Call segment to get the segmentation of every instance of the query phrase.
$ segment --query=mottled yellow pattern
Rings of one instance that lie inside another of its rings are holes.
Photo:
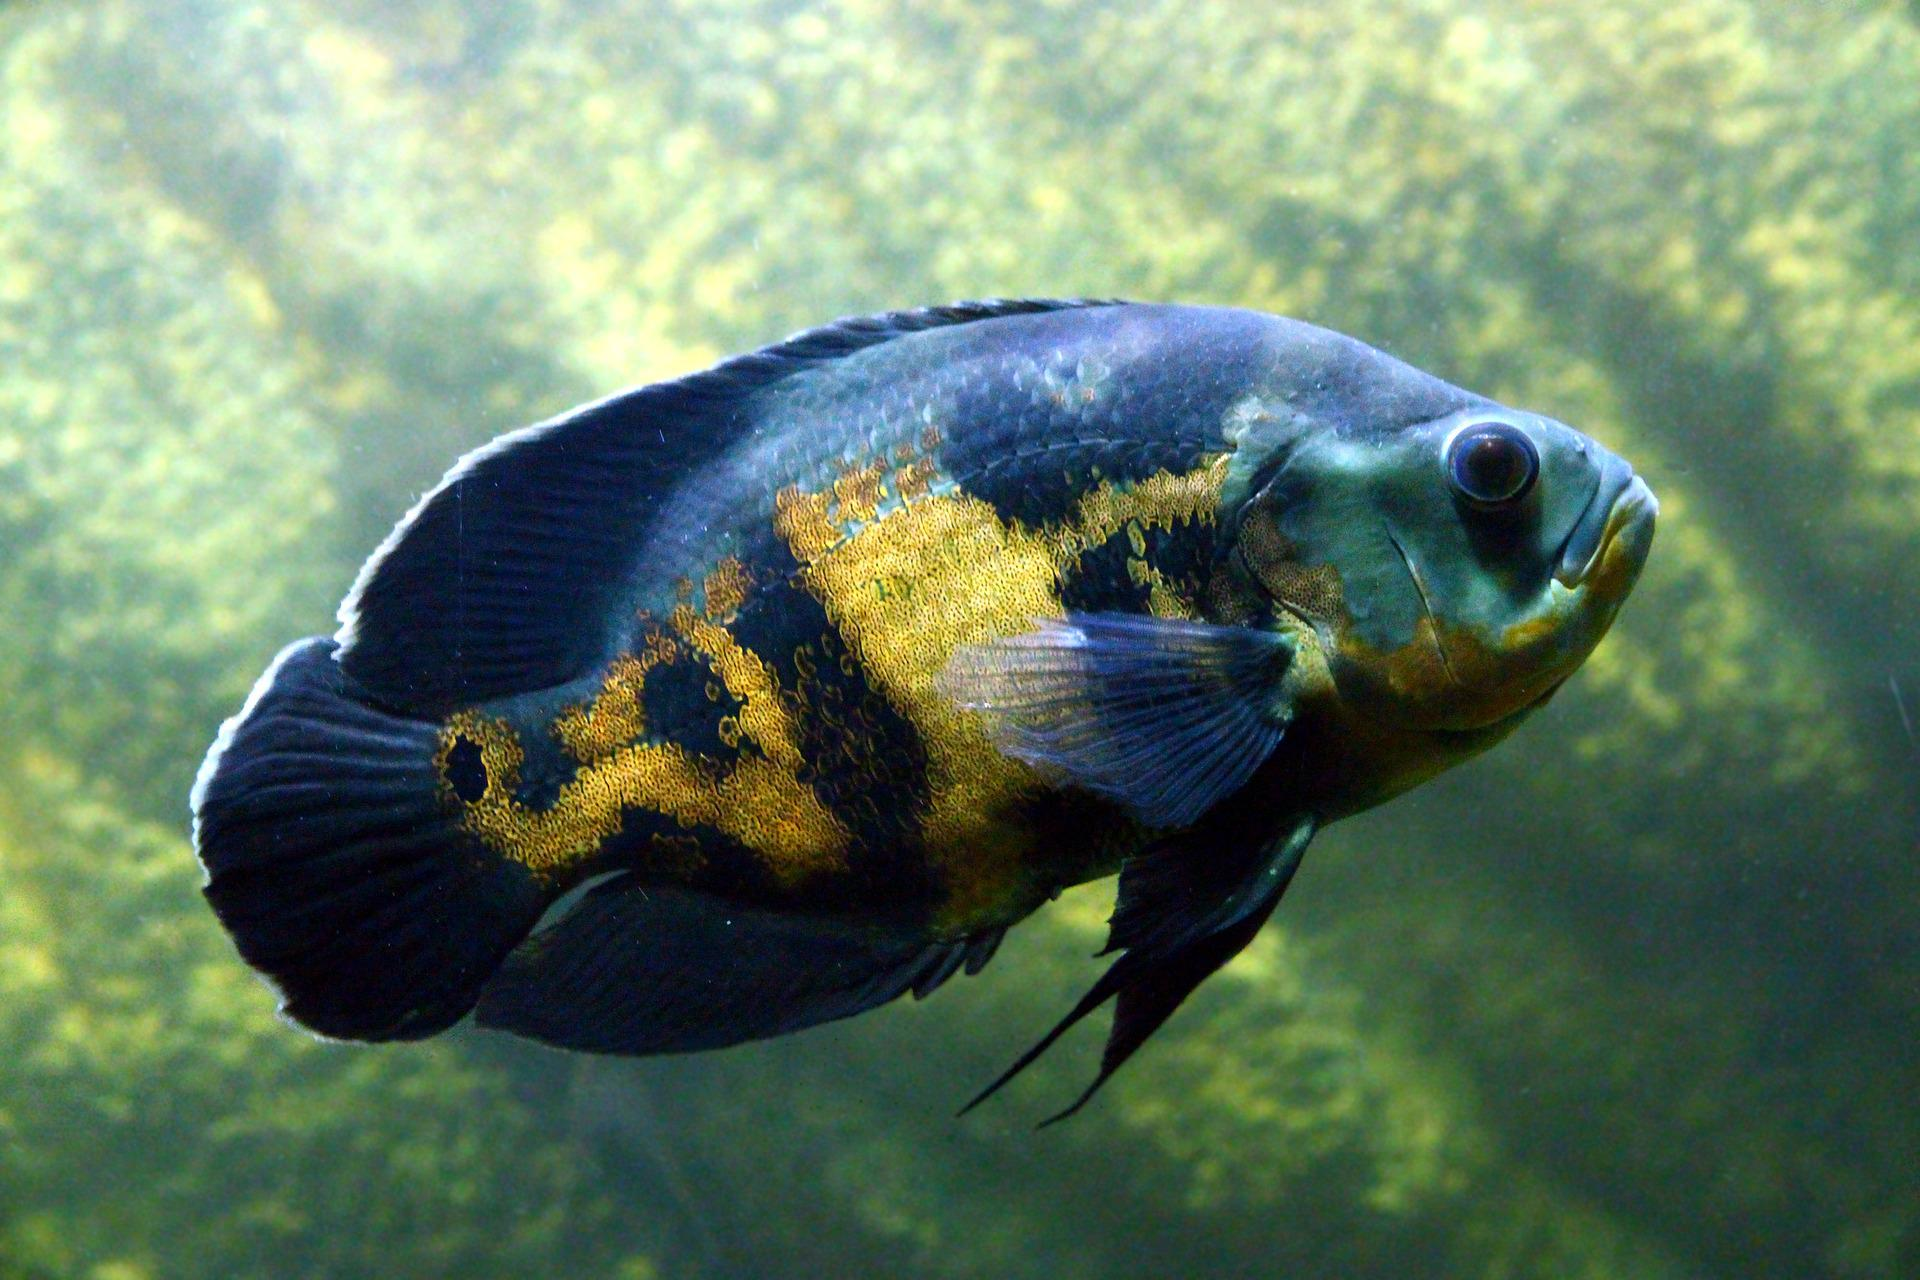
[[[803,581],[822,603],[873,686],[916,726],[928,755],[928,801],[920,819],[929,852],[947,889],[940,922],[954,928],[990,918],[1020,884],[1019,869],[1033,855],[1035,834],[1010,818],[1011,805],[1043,784],[1027,766],[1004,755],[988,739],[979,721],[935,691],[934,680],[958,646],[1024,632],[1035,618],[1061,615],[1060,579],[1085,553],[1130,527],[1171,529],[1214,518],[1227,460],[1219,456],[1186,474],[1162,472],[1130,487],[1104,481],[1081,498],[1068,520],[1032,529],[1002,519],[990,504],[964,493],[921,497],[848,534],[838,529],[838,504],[793,490],[782,494],[780,532],[804,567]],[[1181,605],[1162,581],[1158,606],[1174,612]]]
[[[900,497],[907,502],[927,495],[932,480],[938,471],[937,464],[930,458],[910,459],[895,473],[895,486]]]
[[[470,807],[477,807],[510,795],[517,786],[524,753],[517,734],[504,720],[488,719],[476,711],[461,711],[451,717],[441,731],[435,766],[447,798],[455,798],[452,786],[448,780],[451,754],[456,744],[464,739],[478,747],[487,783],[486,793]]]
[[[841,519],[855,523],[863,523],[873,518],[886,493],[884,481],[887,469],[884,463],[876,462],[870,465],[851,467],[843,471],[833,482],[834,501]]]
[[[564,711],[554,720],[553,731],[571,757],[584,763],[605,756],[643,737],[646,725],[642,695],[646,674],[657,665],[674,661],[676,652],[672,641],[657,631],[648,631],[638,654],[624,655],[611,665],[599,694],[591,703]]]
[[[704,612],[709,620],[720,622],[728,621],[746,601],[753,585],[751,573],[739,558],[727,555],[707,574],[703,582]]]
[[[1144,554],[1144,530],[1152,529],[1170,531],[1198,520],[1211,522],[1216,514],[1220,490],[1225,481],[1229,459],[1223,453],[1188,473],[1161,471],[1133,485],[1123,486],[1104,480],[1079,500],[1074,518],[1051,530],[1050,536],[1063,569],[1085,551],[1101,545],[1136,522],[1141,539],[1138,554]]]
[[[674,640],[651,631],[639,652],[613,662],[594,701],[556,716],[552,731],[582,767],[547,808],[535,809],[516,800],[525,752],[511,725],[469,711],[453,716],[441,735],[440,774],[447,777],[450,750],[463,737],[478,745],[488,785],[479,800],[463,806],[463,825],[490,847],[550,879],[564,879],[592,857],[623,825],[623,810],[651,809],[687,825],[706,823],[756,851],[775,878],[792,885],[820,872],[844,869],[849,833],[795,774],[801,763],[797,731],[779,699],[772,673],[760,659],[740,648],[728,631],[680,605],[671,622],[690,647],[710,660],[728,690],[742,705],[732,737],[750,736],[765,755],[743,757],[731,766],[693,756],[677,745],[639,742],[646,729],[642,698],[645,677],[655,666],[677,660]],[[690,865],[682,849],[661,864],[670,871]]]
[[[1255,578],[1281,603],[1310,619],[1338,619],[1345,614],[1344,588],[1337,570],[1330,564],[1306,565],[1291,542],[1278,530],[1272,510],[1255,509],[1243,519],[1237,546],[1242,559]]]
[[[1162,570],[1140,556],[1131,556],[1125,561],[1129,578],[1135,585],[1147,588],[1149,613],[1158,618],[1193,618],[1197,612],[1191,594],[1166,576]],[[1130,531],[1138,526],[1129,526]]]
[[[525,752],[509,724],[464,711],[451,719],[442,734],[440,761],[443,777],[452,746],[463,737],[478,745],[487,778],[486,793],[463,809],[463,826],[489,846],[550,880],[564,882],[622,828],[624,810],[653,810],[686,825],[706,823],[755,850],[774,877],[791,886],[819,873],[843,869],[849,834],[812,791],[779,764],[759,756],[744,757],[730,768],[697,758],[675,744],[631,744],[582,768],[549,808],[533,809],[515,799]]]
[[[804,563],[823,553],[837,541],[840,535],[829,515],[832,501],[829,494],[802,493],[797,486],[787,486],[778,492],[775,499],[774,526],[777,533],[790,546],[794,555]]]
[[[1003,523],[990,505],[969,495],[925,498],[871,524],[831,550],[805,561],[805,584],[819,597],[873,686],[916,726],[927,752],[929,799],[921,822],[926,843],[949,888],[945,914],[959,919],[986,912],[1029,851],[1027,833],[1003,819],[1007,805],[1039,782],[1029,769],[994,749],[977,722],[935,691],[933,681],[957,646],[1024,631],[1034,617],[1059,615],[1056,556],[1045,540]]]
[[[767,757],[790,771],[797,771],[802,763],[799,728],[780,699],[776,674],[761,658],[743,648],[725,627],[697,616],[688,605],[676,606],[670,619],[675,631],[710,661],[728,693],[743,705],[737,717],[739,730],[760,747]]]
[[[824,493],[785,488],[776,499],[773,524],[802,566],[803,585],[820,599],[838,634],[821,637],[822,649],[914,724],[928,753],[928,801],[917,819],[946,891],[941,920],[955,927],[990,918],[1021,886],[1020,868],[1035,854],[1033,833],[1009,816],[1009,806],[1043,784],[1029,768],[996,750],[976,720],[935,692],[933,681],[957,646],[1018,633],[1036,617],[1060,615],[1060,584],[1085,552],[1125,532],[1130,549],[1146,552],[1145,531],[1212,521],[1227,462],[1215,457],[1191,472],[1158,474],[1131,486],[1103,481],[1083,495],[1066,520],[1033,528],[1001,519],[990,504],[965,494],[929,492],[935,464],[907,449],[887,462],[846,466]],[[773,666],[741,645],[726,624],[754,588],[748,567],[730,556],[705,575],[703,610],[690,603],[691,580],[668,617],[669,631],[649,631],[640,651],[612,663],[594,700],[557,715],[551,729],[580,769],[545,809],[516,799],[526,752],[511,724],[470,711],[452,717],[442,734],[440,769],[446,777],[453,744],[463,736],[478,745],[488,784],[481,798],[463,807],[464,825],[490,847],[557,882],[575,875],[622,828],[624,812],[641,809],[716,828],[753,850],[783,885],[845,868],[852,833],[798,777],[805,764],[801,716],[817,716],[844,736],[857,733],[849,714],[804,696],[816,660],[809,645],[794,655],[803,688],[785,691]],[[729,762],[700,758],[675,743],[647,742],[643,692],[651,670],[696,655],[716,674],[708,696],[731,695],[738,712],[717,715],[716,734],[731,748],[750,742],[760,750]],[[1191,615],[1191,600],[1142,556],[1130,557],[1129,572],[1149,590],[1150,608],[1160,616]],[[654,842],[667,870],[691,865],[686,857]],[[882,515],[890,477],[903,502]],[[858,766],[862,743],[847,742],[845,763]]]
[[[1191,598],[1156,568],[1152,568],[1149,586],[1149,612],[1157,618],[1192,618],[1197,616],[1197,608]]]
[[[890,471],[884,460],[844,464],[825,492],[804,492],[797,486],[786,486],[775,495],[774,530],[805,564],[876,518],[890,491],[907,503],[927,495],[940,470],[931,453],[942,439],[937,428],[926,427],[920,435],[925,454],[916,456],[911,443],[896,444],[892,454],[896,466]]]

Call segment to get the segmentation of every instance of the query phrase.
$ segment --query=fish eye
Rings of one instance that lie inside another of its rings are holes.
[[[1485,508],[1505,506],[1518,501],[1528,493],[1538,477],[1539,463],[1537,451],[1524,432],[1506,423],[1489,422],[1472,425],[1460,431],[1449,445],[1446,463],[1452,485],[1469,503]]]

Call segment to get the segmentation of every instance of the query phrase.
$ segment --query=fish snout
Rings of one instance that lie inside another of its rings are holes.
[[[1569,535],[1553,577],[1570,590],[1586,584],[1602,566],[1628,560],[1636,569],[1648,551],[1659,504],[1651,489],[1622,458],[1609,454],[1603,464],[1596,492]]]

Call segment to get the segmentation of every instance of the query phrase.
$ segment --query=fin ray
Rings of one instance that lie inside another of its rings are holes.
[[[1313,818],[1301,818],[1278,841],[1246,843],[1243,856],[1209,857],[1205,834],[1186,834],[1152,853],[1149,872],[1136,876],[1130,890],[1125,874],[1106,953],[1120,952],[1095,984],[1055,1026],[962,1108],[965,1115],[1020,1074],[1079,1022],[1115,996],[1116,1009],[1098,1073],[1071,1105],[1042,1122],[1042,1128],[1076,1114],[1164,1023],[1200,984],[1239,954],[1258,933],[1289,886],[1317,826]]]
[[[1287,723],[1277,695],[1293,649],[1275,632],[1124,614],[1072,614],[1063,619],[1039,619],[1032,631],[959,649],[940,676],[940,688],[958,704],[982,713],[1003,749],[1020,759],[1120,802],[1151,827],[1184,827],[1243,785],[1279,744]]]
[[[478,1024],[570,1049],[633,1055],[699,1051],[775,1036],[861,1013],[911,992],[924,998],[966,961],[972,942],[935,942],[901,931],[871,930],[726,903],[693,891],[646,887],[624,876],[584,895],[564,918],[535,935],[512,954],[479,998]]]
[[[1118,990],[1113,1021],[1097,1073],[1072,1104],[1040,1123],[1042,1128],[1074,1116],[1147,1041],[1199,985],[1238,955],[1255,937],[1277,904],[1279,895],[1271,896],[1233,923],[1172,952],[1157,963],[1144,967],[1138,976]]]
[[[471,848],[443,803],[434,766],[438,730],[429,723],[397,717],[369,704],[337,665],[333,641],[315,637],[292,645],[268,668],[242,712],[227,723],[201,771],[192,796],[195,847],[207,876],[204,893],[243,956],[280,993],[282,1014],[325,1037],[370,1040],[418,1038],[442,1030],[466,1014],[485,978],[538,917],[545,894],[520,867]]]

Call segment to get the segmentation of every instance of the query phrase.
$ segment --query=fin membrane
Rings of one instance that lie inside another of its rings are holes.
[[[1244,918],[1278,901],[1317,827],[1304,819],[1275,841],[1248,841],[1228,833],[1192,832],[1169,838],[1129,859],[1122,868],[1115,909],[1109,920],[1109,939],[1102,955],[1124,950],[1152,954],[1170,954],[1238,924]]]
[[[644,886],[621,876],[584,895],[567,916],[514,951],[479,999],[477,1023],[571,1050],[637,1055],[698,1051],[771,1037],[864,1012],[907,993],[926,996],[964,965],[972,971],[983,964],[998,936],[938,944],[901,932],[868,930],[756,908],[741,908],[696,892]]]
[[[1075,1025],[1112,998],[1117,1005],[1097,1076],[1070,1106],[1042,1123],[1053,1124],[1078,1112],[1205,979],[1225,965],[1252,941],[1278,904],[1299,865],[1316,825],[1304,819],[1282,838],[1248,856],[1222,858],[1191,836],[1147,856],[1157,860],[1150,871],[1122,877],[1121,900],[1114,914],[1107,952],[1123,951],[1064,1018],[962,1109],[961,1115],[981,1104],[1026,1069]],[[1183,866],[1196,878],[1175,893],[1172,868]],[[1211,869],[1224,862],[1234,870],[1226,874]]]
[[[1030,632],[958,649],[940,676],[940,688],[957,703],[983,714],[1005,752],[1072,783],[1117,800],[1149,827],[1183,827],[1245,784],[1281,741],[1288,719],[1277,698],[1293,649],[1284,637],[1254,629],[1127,614],[1072,614],[1063,619],[1042,619]]]
[[[390,706],[433,717],[481,701],[564,683],[606,663],[619,645],[647,529],[661,499],[697,467],[731,444],[753,425],[752,396],[784,378],[915,332],[1003,317],[1106,304],[1071,300],[980,301],[838,321],[687,377],[627,391],[500,438],[463,458],[411,511],[369,560],[340,610],[340,664],[361,686]]]
[[[410,1039],[432,1035],[467,1014],[487,978],[536,921],[547,896],[519,866],[471,845],[443,804],[435,763],[437,726],[392,715],[369,705],[337,665],[333,641],[315,637],[289,646],[263,675],[241,713],[225,724],[201,771],[192,796],[195,847],[208,879],[203,891],[243,957],[280,992],[282,1014],[323,1036],[364,1040]]]

